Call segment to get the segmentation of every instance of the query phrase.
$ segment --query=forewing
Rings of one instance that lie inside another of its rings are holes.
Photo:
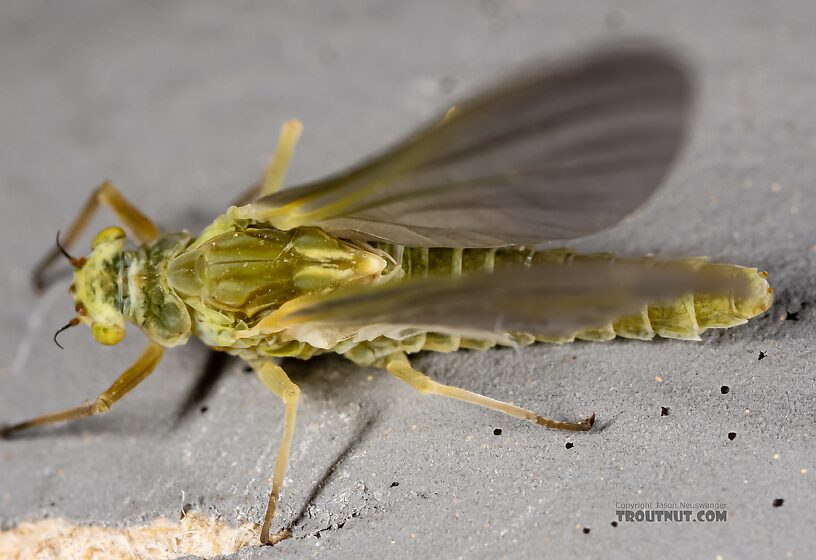
[[[601,52],[556,68],[535,68],[457,106],[458,112],[444,122],[432,124],[378,157],[337,176],[272,195],[240,210],[244,215],[268,222],[281,229],[313,224],[341,237],[393,242],[413,246],[485,247],[532,243],[580,237],[615,224],[643,203],[660,183],[681,145],[687,120],[690,86],[681,65],[673,58],[658,51],[623,49]]]
[[[490,274],[474,274],[461,277],[434,277],[395,282],[372,287],[339,290],[326,295],[300,298],[284,305],[275,313],[271,322],[279,329],[296,327],[344,329],[383,325],[420,328],[431,331],[467,333],[474,336],[521,332],[550,337],[570,336],[580,329],[600,327],[616,319],[640,312],[644,304],[661,302],[690,292],[712,294],[742,293],[749,289],[746,280],[716,272],[702,272],[690,264],[643,260],[605,263],[581,262],[568,265],[538,265],[528,268],[509,267]]]

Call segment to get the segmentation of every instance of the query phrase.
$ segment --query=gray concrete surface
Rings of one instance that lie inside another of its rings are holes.
[[[654,36],[688,54],[701,85],[692,140],[666,187],[640,214],[615,229],[573,245],[628,254],[705,255],[769,270],[778,298],[772,311],[744,328],[706,334],[703,342],[621,342],[421,356],[416,364],[440,379],[563,418],[598,412],[600,428],[582,436],[556,433],[462,404],[419,396],[389,377],[330,358],[288,365],[305,393],[278,521],[294,522],[294,538],[272,549],[245,549],[231,558],[625,558],[813,558],[814,545],[814,399],[813,300],[816,275],[815,172],[816,147],[816,3],[617,1],[582,3],[511,1],[299,3],[301,2],[4,2],[0,10],[0,420],[7,422],[80,402],[100,391],[138,353],[138,332],[114,349],[95,346],[86,330],[66,332],[61,352],[50,337],[73,313],[64,276],[38,299],[28,285],[29,270],[73,216],[92,186],[107,176],[165,228],[199,229],[257,174],[275,145],[279,123],[296,115],[307,125],[290,176],[290,184],[332,171],[397,138],[478,85],[530,59],[558,55],[609,37]],[[0,524],[50,515],[117,525],[176,514],[185,501],[237,521],[261,519],[282,420],[282,406],[234,361],[207,397],[179,421],[178,410],[196,383],[207,352],[196,343],[170,352],[153,377],[109,414],[0,444]],[[617,502],[726,502],[727,523],[612,524]],[[93,229],[113,222],[106,214]]]

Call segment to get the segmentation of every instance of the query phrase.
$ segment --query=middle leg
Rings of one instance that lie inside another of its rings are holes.
[[[289,537],[289,532],[285,529],[270,537],[269,533],[272,521],[280,494],[288,461],[289,452],[294,432],[297,405],[300,393],[299,387],[291,381],[285,371],[279,366],[270,360],[252,363],[262,383],[282,400],[285,406],[284,426],[275,468],[272,487],[261,531],[261,543],[273,545]]]
[[[294,119],[286,122],[281,127],[278,144],[275,153],[267,166],[261,179],[246,190],[233,202],[233,206],[242,206],[253,202],[261,197],[276,193],[280,190],[291,159],[298,141],[302,132],[303,126],[300,121]]]

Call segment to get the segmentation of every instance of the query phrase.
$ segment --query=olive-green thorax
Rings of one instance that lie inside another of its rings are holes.
[[[299,296],[324,293],[340,287],[369,282],[380,274],[387,264],[383,258],[350,243],[334,238],[315,228],[299,228],[283,231],[268,227],[248,227],[218,234],[178,256],[169,264],[167,276],[169,286],[194,307],[197,300],[212,309],[249,323],[261,312],[275,308]]]

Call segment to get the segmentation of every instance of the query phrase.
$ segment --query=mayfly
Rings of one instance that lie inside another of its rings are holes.
[[[612,226],[634,211],[656,190],[674,160],[687,129],[691,90],[684,67],[668,54],[647,48],[617,47],[579,57],[565,64],[536,67],[457,105],[442,118],[383,153],[343,173],[285,191],[279,188],[302,128],[296,120],[283,125],[277,151],[258,184],[196,237],[186,232],[162,233],[108,181],[97,187],[64,238],[64,247],[72,245],[100,204],[109,207],[139,242],[139,247],[126,250],[124,229],[107,227],[94,238],[88,258],[71,258],[76,316],[68,325],[87,324],[97,342],[113,346],[124,338],[126,321],[138,326],[149,339],[141,357],[93,402],[2,428],[2,436],[28,428],[103,413],[152,373],[166,348],[182,344],[193,334],[213,349],[239,356],[253,367],[262,383],[285,403],[283,431],[261,534],[262,543],[276,543],[288,533],[269,534],[290,451],[300,391],[275,358],[308,358],[331,351],[357,364],[381,368],[419,391],[466,401],[554,429],[588,431],[594,424],[594,415],[578,422],[553,420],[520,407],[437,382],[412,367],[407,355],[424,350],[441,352],[580,340],[606,341],[617,336],[647,340],[657,336],[696,340],[705,329],[732,327],[769,309],[773,295],[763,273],[754,268],[689,259],[629,258],[534,247],[545,242],[578,238]],[[65,248],[58,244],[35,272],[37,282]]]

